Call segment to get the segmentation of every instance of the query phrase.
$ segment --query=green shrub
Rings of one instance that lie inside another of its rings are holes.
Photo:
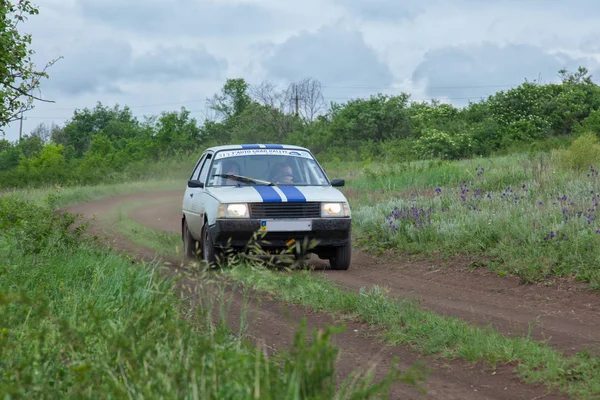
[[[425,130],[421,138],[416,141],[415,149],[421,158],[430,158],[457,159],[471,155],[474,147],[474,140],[466,133],[453,134],[432,128],[431,128]]]
[[[598,141],[598,137],[593,133],[589,132],[583,134],[573,141],[573,142],[569,148],[565,150],[553,151],[553,158],[558,159],[561,165],[568,168],[580,171],[593,167],[598,168],[600,161],[600,145]]]
[[[575,126],[574,131],[577,133],[593,132],[598,136],[600,136],[600,108],[591,112],[588,116]]]

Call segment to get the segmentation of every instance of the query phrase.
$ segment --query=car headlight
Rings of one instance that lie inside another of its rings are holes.
[[[218,210],[218,218],[249,218],[248,207],[246,203],[232,203],[230,204],[220,204]]]
[[[321,203],[321,217],[325,218],[330,217],[350,217],[350,210],[347,202],[335,202],[329,203]]]

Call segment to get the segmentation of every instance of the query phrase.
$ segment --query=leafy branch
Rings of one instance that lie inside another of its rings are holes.
[[[36,15],[40,12],[33,6],[29,0],[19,0],[16,4],[3,0],[0,4],[0,44],[1,50],[0,55],[0,132],[2,132],[5,126],[18,119],[19,115],[34,108],[34,102],[38,101],[54,103],[54,101],[45,99],[33,93],[35,90],[39,90],[40,83],[42,78],[48,78],[47,69],[56,63],[62,56],[49,61],[41,71],[37,70],[35,64],[31,58],[35,52],[28,48],[31,44],[31,34],[21,34],[17,29],[18,24],[26,20],[28,15]]]

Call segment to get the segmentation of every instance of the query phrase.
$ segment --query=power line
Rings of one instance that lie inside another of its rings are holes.
[[[128,108],[158,107],[173,105],[183,105],[195,103],[204,102],[204,100],[194,100],[190,101],[176,102],[171,103],[153,104],[139,105],[131,106],[127,105]],[[324,95],[323,97],[327,99],[344,100],[350,100],[363,97],[358,96],[354,97],[350,97],[328,96]],[[469,99],[480,98],[480,96],[472,96],[468,97],[445,97],[442,99],[453,100],[460,100]],[[45,109],[42,111],[73,111],[77,108],[55,108],[53,109]],[[418,101],[427,101],[432,99],[430,98],[424,99],[411,97],[411,100]],[[28,117],[31,118],[46,118],[44,117]],[[203,112],[201,110],[194,112]]]
[[[131,105],[126,105],[129,109],[152,107],[161,107],[175,105],[184,106],[188,104],[201,103],[208,101],[204,99],[202,100],[189,100],[178,102],[159,103]],[[460,86],[429,86],[426,90],[439,89],[471,89],[492,88],[511,87],[521,85],[522,83],[511,85],[482,85]],[[371,86],[358,86],[336,85],[321,85],[322,88],[349,89],[361,89],[397,91],[403,91],[406,89],[400,88],[383,87]],[[429,101],[434,99],[441,100],[471,100],[485,98],[491,94],[487,93],[485,95],[462,97],[449,97],[433,96],[426,98],[415,98],[411,96],[410,100],[415,101]],[[364,99],[365,96],[346,97],[334,96],[329,96],[323,95],[324,100],[349,100]],[[57,119],[66,120],[72,118],[72,116],[66,117],[61,117],[29,116],[28,119]],[[78,108],[54,108],[52,109],[46,109],[43,111],[74,111]],[[193,113],[202,113],[206,110],[186,110]],[[376,94],[372,94],[368,96],[373,96]],[[298,89],[294,86],[296,91]]]
[[[173,105],[177,105],[191,103],[201,103],[207,101],[205,100],[190,100],[188,101],[177,102],[165,103],[152,104],[132,105],[127,105],[128,108],[134,108],[153,107]],[[70,111],[75,110],[72,108],[55,108],[51,109],[45,109],[45,111]]]
[[[407,90],[403,88],[398,88],[378,86],[357,86],[335,85],[321,85],[322,88],[345,89],[361,89],[378,90],[401,91]],[[445,89],[465,89],[490,88],[511,87],[521,85],[519,84],[514,84],[512,85],[484,85],[462,86],[428,86],[426,90]],[[203,103],[207,101],[205,98],[201,100],[189,100],[177,102],[147,104],[127,105],[128,108],[162,107],[165,106],[198,103]],[[70,111],[75,110],[72,108],[54,108],[50,109],[45,109],[45,111]],[[352,99],[350,98],[340,97],[337,99]],[[463,98],[447,98],[450,99],[465,99]],[[418,98],[414,100],[420,101]]]
[[[484,96],[471,96],[469,97],[443,97],[444,100],[463,100],[478,99]],[[343,100],[351,100],[360,98],[362,97],[338,97],[322,96],[326,99]],[[411,97],[411,100],[416,101],[428,101],[432,99],[433,98],[426,98],[420,99],[422,98],[415,98]],[[437,99],[441,99],[443,98],[439,98]]]
[[[517,86],[521,84],[504,85],[486,85],[464,86],[428,86],[426,90],[437,89],[464,89],[485,88],[489,88],[512,87]],[[364,86],[347,86],[325,85],[320,86],[324,88],[355,89],[360,89],[383,90],[405,90],[400,88],[384,87]]]
[[[324,100],[349,100],[366,99],[363,97],[350,97],[328,96],[323,96]],[[486,96],[455,97],[436,98],[438,100],[466,100],[479,99]],[[66,117],[50,116],[30,116],[26,119],[57,119],[66,120],[72,118],[73,116]],[[429,101],[434,98],[412,98],[411,96],[410,100],[415,101]],[[175,105],[186,104],[186,102],[179,103],[173,103],[155,104],[151,106]],[[74,111],[74,109],[48,109],[44,111]],[[204,113],[205,110],[192,110],[188,109],[187,111],[191,113]],[[130,108],[137,107],[143,107],[141,106],[129,106]]]

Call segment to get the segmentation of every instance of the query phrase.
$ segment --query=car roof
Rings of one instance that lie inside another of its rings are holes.
[[[228,145],[214,146],[206,149],[205,151],[213,151],[215,152],[225,150],[252,149],[285,149],[302,150],[310,152],[307,148],[302,147],[293,145],[281,144],[231,144],[233,145]]]

